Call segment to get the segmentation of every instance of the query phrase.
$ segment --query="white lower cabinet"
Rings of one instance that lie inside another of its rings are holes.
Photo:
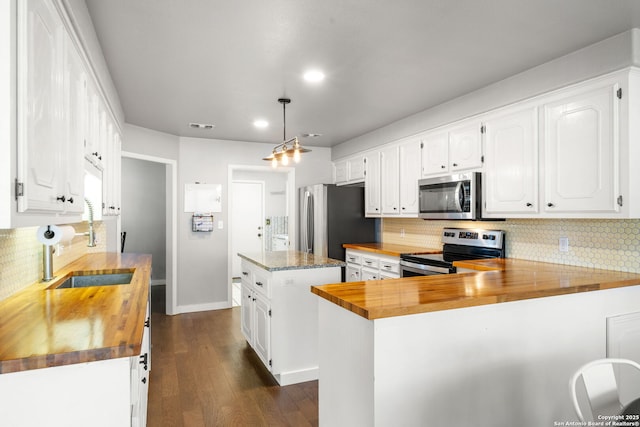
[[[311,293],[310,286],[331,283],[339,283],[341,279],[341,267],[335,267],[279,270],[268,271],[242,258],[241,267],[242,274],[241,295],[241,331],[262,362],[281,386],[318,379],[318,341],[318,320],[317,297]]]
[[[104,427],[123,426],[146,427],[149,374],[151,368],[150,351],[150,325],[147,316],[140,356],[126,357],[10,373],[0,374],[0,396],[2,396],[2,409],[0,413],[0,426],[37,427],[43,426],[52,427]]]
[[[381,280],[400,277],[400,272],[399,257],[381,254],[376,254],[372,252],[350,249],[346,249],[347,271],[346,282],[358,281]]]

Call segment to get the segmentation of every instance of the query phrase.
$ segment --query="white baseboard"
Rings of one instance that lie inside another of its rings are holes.
[[[279,385],[283,386],[305,382],[319,379],[318,378],[319,367],[314,367],[316,368],[312,368],[296,371],[285,372],[278,374],[274,375],[275,378]]]
[[[176,314],[190,313],[195,312],[207,311],[223,309],[231,308],[231,304],[226,301],[220,302],[201,304],[181,305],[176,307]]]

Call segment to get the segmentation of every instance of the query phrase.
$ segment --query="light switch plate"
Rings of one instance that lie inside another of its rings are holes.
[[[223,222],[224,221],[220,220],[218,222],[218,229],[223,229],[224,225],[223,226]]]

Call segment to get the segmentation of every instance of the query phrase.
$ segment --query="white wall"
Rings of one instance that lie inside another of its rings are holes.
[[[122,161],[122,199],[121,230],[127,233],[125,241],[125,253],[150,253],[152,257],[152,281],[166,281],[166,187],[165,182],[166,166],[163,164],[124,157]]]
[[[473,92],[352,139],[333,147],[332,159],[338,159],[408,136],[497,108],[562,87],[633,65],[640,65],[640,29],[634,29],[582,49],[533,68]],[[473,64],[469,64],[469,72],[473,73]]]
[[[178,215],[178,305],[187,311],[226,307],[230,299],[228,292],[228,244],[229,198],[228,165],[268,165],[261,159],[272,151],[272,144],[190,138],[180,138],[179,151],[178,198],[179,202]],[[215,230],[211,233],[191,233],[191,213],[183,212],[184,184],[195,182],[214,184],[222,184],[222,212],[214,214]],[[312,152],[304,154],[300,164],[296,168],[296,188],[305,185],[323,182],[331,182],[332,178],[331,152],[329,148],[313,147]],[[218,221],[222,221],[225,226],[221,231],[217,228]]]

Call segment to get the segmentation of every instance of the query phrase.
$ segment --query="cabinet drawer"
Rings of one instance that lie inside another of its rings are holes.
[[[346,253],[346,262],[349,263],[359,265],[363,264],[362,263],[362,259],[360,254],[347,250]]]
[[[262,270],[253,272],[253,288],[259,293],[265,296],[270,297],[270,282],[269,278],[266,274],[262,274]]]
[[[365,267],[373,269],[378,269],[379,267],[379,259],[372,257],[363,256],[362,259],[362,266]]]
[[[398,273],[400,272],[399,263],[400,262],[384,260],[380,260],[380,262],[379,267],[381,272],[385,272]]]
[[[253,274],[251,270],[243,263],[241,267],[241,281],[246,284],[250,286],[252,285],[253,281]]]

